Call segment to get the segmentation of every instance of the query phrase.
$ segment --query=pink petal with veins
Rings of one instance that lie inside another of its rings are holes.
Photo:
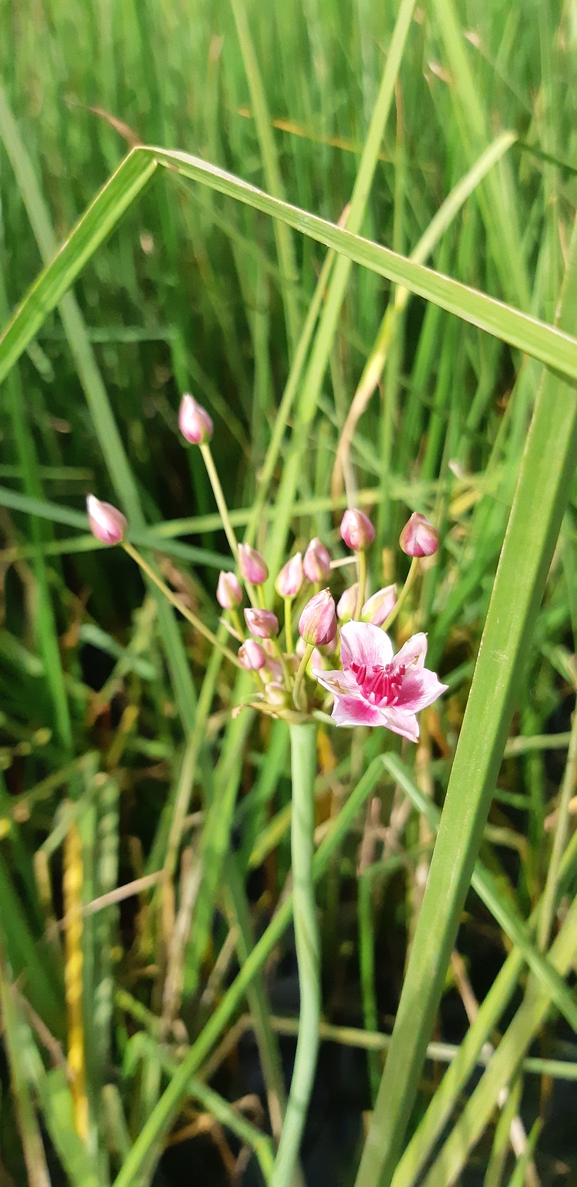
[[[350,667],[353,662],[370,666],[389,664],[393,658],[393,649],[389,637],[379,628],[369,623],[352,621],[341,627],[341,661],[345,670]]]

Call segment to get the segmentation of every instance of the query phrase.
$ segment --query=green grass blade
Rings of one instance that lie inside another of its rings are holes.
[[[196,1073],[234,1012],[254,977],[261,969],[267,957],[286,929],[292,917],[292,896],[287,896],[264,933],[250,953],[244,965],[166,1089],[137,1139],[122,1169],[114,1182],[114,1187],[132,1187],[137,1182],[141,1167],[147,1163],[149,1152],[170,1124],[190,1077]],[[372,763],[352,792],[338,816],[334,819],[313,860],[313,875],[316,882],[326,871],[332,857],[382,773],[382,761],[378,757]]]
[[[527,963],[573,1029],[577,1031],[577,1003],[563,980],[530,940],[524,921],[516,916],[500,891],[497,880],[481,861],[477,859],[471,878],[472,886],[512,943],[518,947]],[[386,768],[407,794],[417,809],[424,815],[433,831],[437,832],[441,814],[434,803],[417,788],[397,755],[385,755],[384,764]]]
[[[0,382],[34,336],[50,311],[56,306],[97,248],[117,224],[119,220],[155,172],[157,161],[149,154],[137,156],[129,154],[106,184],[72,233],[62,246],[47,272],[41,274],[14,315],[2,338],[0,372]]]
[[[72,746],[72,729],[54,611],[51,598],[48,576],[42,553],[42,544],[49,535],[36,520],[32,517],[31,532],[36,549],[34,557],[34,572],[38,586],[39,603],[36,630],[45,673],[52,700],[54,719],[59,737],[66,749],[70,750]],[[7,392],[23,479],[24,488],[30,498],[42,502],[42,487],[34,438],[28,422],[25,399],[19,370],[16,366],[7,377]],[[8,316],[8,303],[5,289],[3,268],[0,263],[0,314],[4,318]]]
[[[503,170],[490,174],[481,185],[478,198],[488,231],[492,255],[505,296],[525,310],[530,307],[530,289],[525,260],[522,253],[517,211],[511,184],[507,171]],[[489,122],[484,113],[467,55],[468,51],[452,0],[434,0],[433,6],[435,18],[440,30],[454,82],[451,90],[459,128],[469,156],[474,159],[482,145],[488,140],[487,129]]]
[[[537,398],[470,694],[454,762],[394,1030],[392,1042],[358,1176],[357,1187],[388,1187],[398,1160],[460,916],[481,839],[509,727],[524,658],[546,582],[547,573],[570,492],[577,456],[577,395],[574,387],[547,371]],[[561,325],[572,324],[577,280],[577,233],[573,234],[561,314]]]
[[[18,1011],[14,998],[14,989],[8,978],[8,971],[4,962],[3,952],[0,947],[0,1003],[2,1007],[3,1026],[10,1066],[11,1080],[28,1178],[28,1187],[50,1187],[50,1180],[44,1147],[32,1097],[25,1057],[26,1044],[21,1033],[22,1021],[18,1015]]]
[[[55,259],[37,279],[0,339],[0,382],[26,347],[44,320],[76,278],[84,265],[152,174],[156,163],[170,167],[176,165],[182,174],[277,218],[350,259],[516,347],[571,378],[577,378],[577,341],[567,332],[546,324],[449,277],[440,274],[314,215],[276,199],[234,176],[189,154],[161,149],[138,148],[133,150],[97,197],[71,233]]]
[[[502,1090],[513,1078],[529,1045],[534,1039],[550,1007],[550,999],[531,983],[524,1001],[500,1043],[476,1089],[469,1098],[462,1114],[447,1140],[431,1171],[426,1177],[424,1187],[451,1187],[464,1167],[468,1154],[488,1123]],[[550,958],[560,974],[565,977],[569,972],[577,951],[577,900],[574,900],[557,937],[550,950]]]
[[[284,199],[284,191],[272,126],[262,79],[250,31],[244,0],[230,0],[245,68],[262,156],[267,189],[273,196]],[[290,356],[294,356],[299,338],[301,319],[297,294],[298,274],[292,237],[288,227],[275,223],[274,229],[281,276],[281,286]]]

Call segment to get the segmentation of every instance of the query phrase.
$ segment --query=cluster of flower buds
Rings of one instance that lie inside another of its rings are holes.
[[[215,596],[232,635],[240,641],[235,661],[252,674],[258,688],[251,703],[270,714],[290,717],[324,713],[324,701],[316,699],[316,689],[325,689],[333,699],[333,720],[339,725],[382,725],[414,741],[418,736],[417,711],[432,703],[446,687],[424,666],[427,644],[425,634],[415,634],[396,655],[386,631],[406,596],[420,558],[431,556],[439,547],[439,534],[423,514],[414,512],[400,534],[401,550],[413,560],[405,589],[397,596],[397,586],[391,583],[366,598],[366,552],[374,541],[376,531],[368,515],[355,508],[344,511],[339,532],[357,567],[357,580],[342,592],[337,606],[328,585],[334,568],[328,548],[315,536],[304,551],[293,554],[274,578],[274,590],[284,606],[284,633],[273,606],[267,603],[268,566],[258,551],[248,543],[237,544],[229,522],[224,524],[237,563],[237,572],[221,571]],[[215,473],[209,450],[214,427],[208,413],[189,393],[182,397],[178,423],[185,441],[202,446],[212,482]],[[90,528],[99,541],[111,545],[123,542],[128,524],[120,511],[90,495],[86,501]],[[294,651],[292,618],[295,599],[299,638]],[[224,517],[226,509],[220,487],[214,492]],[[239,613],[246,593],[251,604],[243,609],[244,627]],[[307,690],[305,675],[314,683]],[[340,665],[330,671],[330,660]]]

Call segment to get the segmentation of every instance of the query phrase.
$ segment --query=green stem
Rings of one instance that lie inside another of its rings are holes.
[[[225,533],[234,559],[238,562],[238,543],[231,523],[228,509],[218,474],[213,459],[209,443],[205,442],[199,446],[204,461],[220,515]]]
[[[292,618],[292,603],[293,599],[285,596],[284,601],[285,638],[285,649],[288,654],[293,654]]]
[[[124,540],[121,545],[127,553],[139,566],[142,570],[164,595],[167,599],[214,647],[220,651],[237,667],[244,670],[237,658],[217,637],[178,597],[158,576],[137,550],[128,541]]]
[[[301,710],[300,695],[302,685],[307,665],[314,648],[313,644],[307,644],[305,651],[302,657],[296,674],[293,692],[293,702],[297,710]]]
[[[230,615],[232,624],[238,635],[240,636],[241,640],[245,640],[245,631],[242,624],[238,610],[234,609],[230,611]]]
[[[394,622],[416,578],[419,567],[419,557],[413,557],[407,578],[404,586],[394,606],[386,620],[382,625],[383,631],[388,631],[390,627]]]
[[[367,564],[366,551],[361,548],[358,553],[358,589],[357,600],[355,610],[353,617],[356,621],[360,619],[362,608],[364,604],[367,578]]]
[[[320,955],[312,870],[314,843],[314,785],[316,770],[316,725],[308,724],[291,725],[292,810],[291,833],[294,925],[300,987],[300,1013],[296,1054],[288,1104],[272,1179],[273,1187],[292,1187],[293,1179],[315,1074],[319,1040],[318,1031],[320,1016]]]
[[[567,840],[569,825],[569,804],[574,794],[577,780],[577,708],[573,714],[571,736],[567,761],[557,812],[557,822],[553,846],[542,903],[537,936],[540,950],[545,951],[549,943],[555,908],[561,861]]]

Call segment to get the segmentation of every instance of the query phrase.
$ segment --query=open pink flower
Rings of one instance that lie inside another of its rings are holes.
[[[390,639],[381,629],[370,623],[351,621],[341,628],[341,654],[342,670],[332,671],[314,670],[314,674],[321,685],[329,690],[335,698],[332,716],[338,726],[353,726],[358,725],[383,726],[413,741],[417,741],[420,732],[415,713],[434,702],[447,687],[440,682],[436,674],[424,667],[428,639],[424,633],[415,634],[395,656]]]

